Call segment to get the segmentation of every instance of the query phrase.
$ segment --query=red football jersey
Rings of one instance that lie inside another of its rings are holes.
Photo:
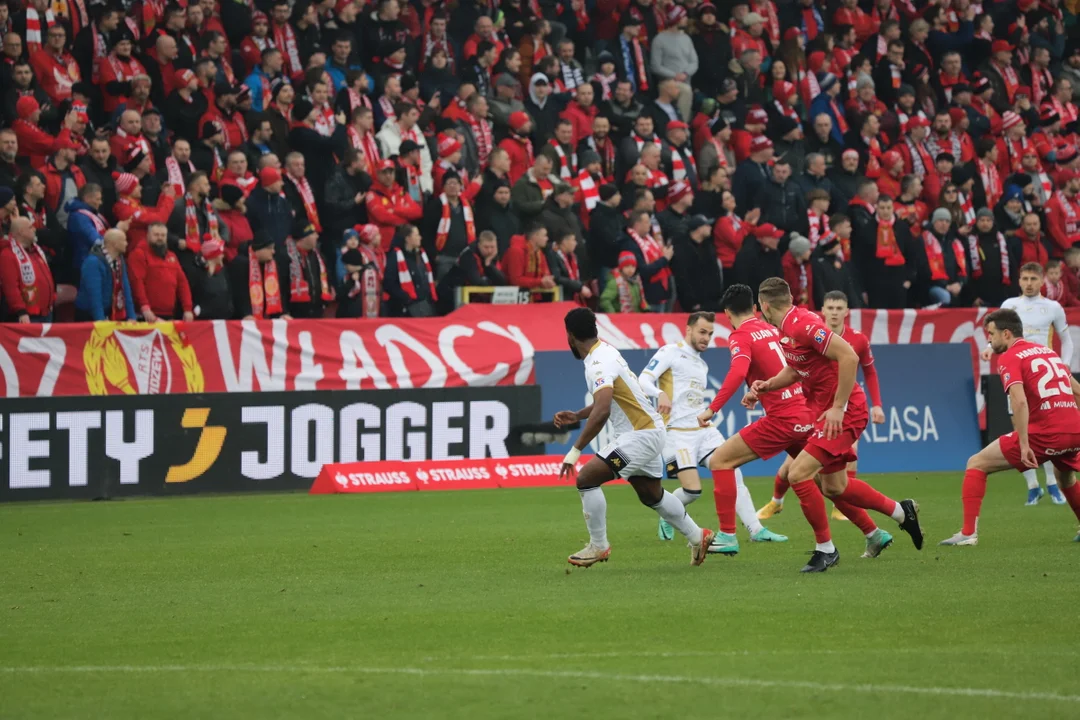
[[[793,306],[783,320],[780,330],[784,336],[782,345],[788,364],[796,370],[802,378],[803,391],[808,405],[815,413],[831,408],[836,391],[838,376],[837,364],[824,355],[834,335],[821,318],[811,311]],[[848,407],[865,406],[865,396],[860,386],[856,382],[849,397]]]
[[[1004,353],[998,357],[998,370],[1005,392],[1018,383],[1022,384],[1029,408],[1029,433],[1042,435],[1075,434],[1080,426],[1080,411],[1077,407],[1070,384],[1071,372],[1066,363],[1051,349],[1020,338]]]
[[[781,345],[781,337],[777,329],[759,318],[753,318],[745,322],[730,334],[728,341],[730,352],[733,360],[738,357],[746,357],[751,362],[745,379],[748,387],[758,380],[767,380],[779,374],[787,364]],[[801,386],[797,383],[780,391],[763,393],[759,398],[767,415],[783,417],[805,413],[806,403]]]
[[[858,356],[860,366],[864,369],[874,363],[874,359],[868,338],[862,333],[854,329],[846,325],[841,335],[852,347]]]

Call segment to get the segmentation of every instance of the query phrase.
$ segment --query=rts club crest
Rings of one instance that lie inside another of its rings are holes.
[[[97,322],[84,348],[83,357],[88,389],[91,395],[134,394],[196,393],[204,391],[204,377],[193,347],[188,345],[183,334],[172,321],[150,325],[131,322]]]

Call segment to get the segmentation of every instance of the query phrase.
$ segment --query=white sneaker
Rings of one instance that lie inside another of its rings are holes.
[[[940,542],[939,545],[944,546],[974,546],[978,544],[978,537],[977,533],[969,536],[965,535],[961,532],[959,532],[949,538]]]
[[[568,562],[573,565],[587,568],[598,562],[606,562],[609,558],[611,551],[611,547],[603,548],[598,548],[590,543],[585,548],[569,557]]]

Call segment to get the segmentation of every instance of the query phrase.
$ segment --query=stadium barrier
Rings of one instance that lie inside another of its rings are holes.
[[[204,393],[170,397],[158,395],[9,399],[0,413],[0,500],[91,499],[130,495],[172,495],[198,492],[308,489],[325,464],[340,462],[371,461],[506,457],[535,451],[522,443],[518,429],[539,421],[540,387],[502,387],[372,391],[359,394],[323,391],[244,394]]]

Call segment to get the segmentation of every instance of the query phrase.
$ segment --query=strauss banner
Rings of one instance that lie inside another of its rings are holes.
[[[7,397],[168,394],[214,392],[267,392],[333,390],[374,390],[532,384],[535,380],[535,357],[538,352],[567,350],[562,318],[573,304],[513,306],[471,305],[443,318],[399,320],[327,320],[223,321],[183,323],[100,323],[0,326],[0,391]],[[854,310],[850,324],[868,335],[873,344],[965,343],[970,346],[976,377],[991,370],[976,354],[987,343],[980,322],[984,309],[925,311]],[[599,315],[601,338],[624,350],[655,348],[683,337],[685,315]],[[725,349],[729,329],[721,319],[713,345]],[[1080,321],[1080,311],[1069,312],[1074,328]]]

